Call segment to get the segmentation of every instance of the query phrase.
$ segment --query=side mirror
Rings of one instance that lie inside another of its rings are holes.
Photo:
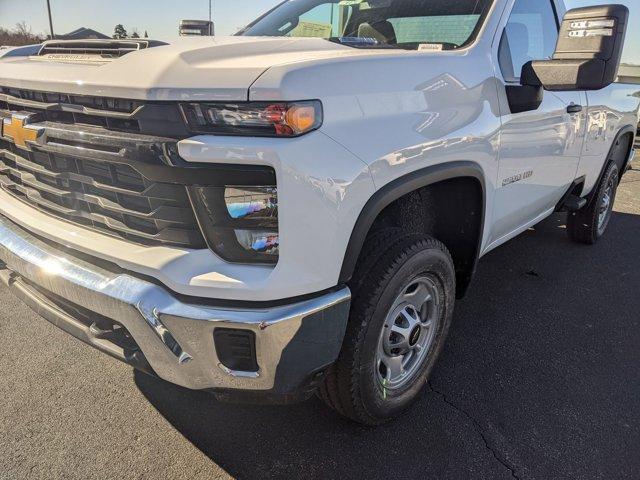
[[[562,23],[555,52],[551,60],[538,60],[524,66],[520,83],[534,87],[542,85],[544,89],[552,91],[598,90],[606,87],[615,81],[620,63],[629,15],[628,7],[621,5],[604,5],[574,9],[567,12]]]

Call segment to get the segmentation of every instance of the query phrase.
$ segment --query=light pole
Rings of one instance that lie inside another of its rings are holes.
[[[51,8],[50,4],[50,0],[47,0],[48,17],[49,21],[50,31],[52,41],[55,37],[54,36],[54,32],[52,20]]]
[[[212,36],[213,34],[212,12],[212,0],[209,0],[209,36]]]

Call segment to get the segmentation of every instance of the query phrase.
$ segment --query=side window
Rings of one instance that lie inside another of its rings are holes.
[[[515,4],[502,36],[499,48],[499,61],[502,74],[506,81],[518,81],[524,63],[533,60],[542,60],[550,58],[554,52],[558,37],[558,24],[555,10],[550,0],[516,0]]]

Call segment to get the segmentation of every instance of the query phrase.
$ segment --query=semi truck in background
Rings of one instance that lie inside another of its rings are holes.
[[[182,20],[180,23],[179,32],[180,36],[214,36],[214,24],[212,21],[202,20]]]

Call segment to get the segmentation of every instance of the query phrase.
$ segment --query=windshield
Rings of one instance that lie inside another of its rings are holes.
[[[373,48],[390,47],[417,50],[447,50],[459,48],[473,41],[493,0],[287,0],[248,26],[238,35],[255,36],[278,36],[323,38],[356,47]]]

